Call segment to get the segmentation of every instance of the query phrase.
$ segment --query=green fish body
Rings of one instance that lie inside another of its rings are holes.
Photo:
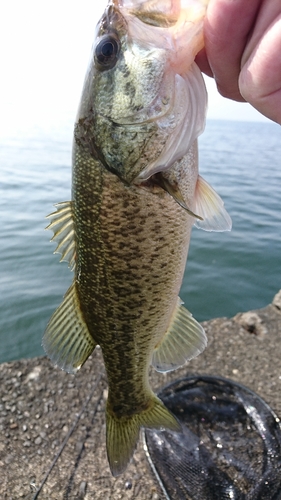
[[[74,134],[72,201],[58,204],[49,224],[58,243],[56,251],[62,253],[62,260],[67,260],[74,271],[74,280],[63,301],[50,320],[43,338],[43,347],[54,363],[71,373],[80,368],[97,345],[101,346],[107,374],[109,388],[106,412],[108,460],[113,476],[124,471],[134,451],[141,427],[180,430],[179,423],[154,394],[149,386],[148,371],[151,364],[159,371],[173,370],[200,353],[206,347],[206,337],[203,329],[183,306],[178,296],[185,267],[192,225],[196,224],[207,230],[229,230],[230,220],[219,197],[206,182],[198,176],[197,134],[199,128],[184,126],[186,115],[184,103],[177,98],[189,95],[190,80],[198,80],[196,94],[201,93],[203,102],[199,106],[200,116],[204,117],[206,94],[199,69],[192,65],[191,78],[177,74],[171,64],[172,51],[146,43],[144,33],[136,41],[131,34],[129,22],[143,25],[144,30],[156,29],[130,13],[110,3],[99,23],[91,61],[86,78]],[[189,139],[185,152],[180,143],[187,135]]]

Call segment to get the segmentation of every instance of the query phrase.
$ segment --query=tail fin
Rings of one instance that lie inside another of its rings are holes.
[[[160,399],[153,395],[150,402],[149,408],[138,414],[131,416],[125,416],[118,418],[107,408],[106,413],[106,420],[107,426],[106,433],[107,453],[109,465],[113,476],[118,476],[124,472],[133,454],[138,440],[140,428],[142,427],[158,429],[162,429],[166,428],[175,431],[181,431],[181,426],[177,420],[164,405]]]

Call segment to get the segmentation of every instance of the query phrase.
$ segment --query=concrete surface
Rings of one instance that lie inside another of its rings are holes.
[[[0,365],[0,468],[1,472],[0,498],[4,500],[35,499],[36,492],[45,477],[46,482],[37,496],[38,500],[113,499],[165,500],[150,469],[140,442],[132,462],[123,476],[112,478],[107,463],[105,445],[105,416],[104,412],[107,388],[101,352],[99,348],[77,375],[69,375],[52,366],[51,362],[45,357],[15,361]],[[262,309],[238,314],[233,319],[221,318],[202,323],[210,340],[204,353],[181,369],[165,375],[151,371],[150,384],[156,390],[175,379],[194,373],[218,375],[240,382],[258,393],[281,418],[281,290],[274,298],[273,303]],[[65,445],[57,462],[53,462],[65,440]],[[46,479],[46,475],[53,463],[53,468]]]

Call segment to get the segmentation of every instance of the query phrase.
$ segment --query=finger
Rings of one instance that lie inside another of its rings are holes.
[[[281,124],[281,12],[279,15],[266,30],[259,41],[256,40],[254,49],[252,41],[250,43],[251,50],[245,52],[246,56],[243,60],[244,65],[242,68],[239,80],[239,85],[241,93],[247,101],[251,103],[256,109],[269,118]]]
[[[196,64],[197,64],[202,72],[211,77],[213,77],[213,73],[209,64],[206,54],[205,48],[203,48],[197,55],[195,59]]]
[[[261,2],[261,0],[210,0],[207,11],[204,28],[205,38],[205,48],[210,67],[214,75],[219,92],[224,96],[239,101],[243,101],[239,88],[238,82],[241,60],[248,37],[256,18]]]
[[[281,13],[281,4],[280,0],[263,0],[258,11],[254,26],[251,32],[246,45],[243,55],[241,59],[241,65],[243,66],[255,48],[269,28],[273,25]]]

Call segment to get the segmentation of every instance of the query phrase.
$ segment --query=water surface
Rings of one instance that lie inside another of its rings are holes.
[[[206,130],[200,139],[200,172],[220,194],[233,221],[233,230],[229,233],[208,233],[194,228],[181,296],[188,308],[199,321],[221,316],[231,316],[239,312],[261,307],[271,302],[273,296],[281,287],[280,265],[281,261],[281,131],[279,126],[269,123],[208,121]],[[49,317],[61,301],[63,295],[71,282],[72,276],[65,262],[60,264],[58,255],[52,255],[55,245],[50,243],[51,232],[43,230],[47,223],[45,216],[52,211],[54,203],[70,199],[71,169],[71,146],[72,124],[70,120],[61,128],[24,129],[11,132],[2,139],[0,149],[1,176],[0,183],[1,236],[0,243],[0,341],[0,362],[43,354],[41,339]]]

